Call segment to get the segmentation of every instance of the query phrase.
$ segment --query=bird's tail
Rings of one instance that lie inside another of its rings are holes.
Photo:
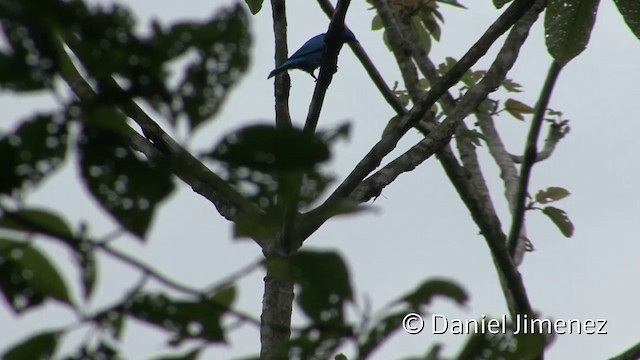
[[[286,65],[286,63],[283,63],[283,64],[277,67],[269,73],[267,80],[287,70],[288,68]]]

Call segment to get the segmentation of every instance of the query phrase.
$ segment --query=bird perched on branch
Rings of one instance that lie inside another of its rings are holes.
[[[299,69],[309,73],[313,78],[317,80],[316,76],[313,73],[322,63],[325,45],[326,34],[322,33],[313,37],[303,44],[301,48],[299,49],[284,62],[269,73],[268,79],[282,72],[292,69]],[[346,27],[342,39],[343,43],[348,42],[357,41],[354,34],[348,29]]]

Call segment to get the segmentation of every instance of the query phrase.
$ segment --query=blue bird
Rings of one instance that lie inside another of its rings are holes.
[[[322,62],[324,51],[326,34],[322,33],[313,37],[306,42],[292,55],[283,63],[270,72],[268,79],[282,72],[292,69],[299,69],[309,73],[313,78],[317,80],[316,76],[312,73],[320,66]],[[347,42],[357,41],[354,34],[349,29],[345,28],[345,30],[342,41]]]

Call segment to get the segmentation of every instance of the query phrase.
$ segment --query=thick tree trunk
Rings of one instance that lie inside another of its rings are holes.
[[[293,298],[294,298],[293,283],[288,279],[281,277],[274,276],[268,266],[267,268],[267,274],[264,279],[265,283],[265,289],[263,297],[263,305],[261,319],[261,351],[260,356],[262,360],[279,359],[287,359],[285,344],[289,340]]]

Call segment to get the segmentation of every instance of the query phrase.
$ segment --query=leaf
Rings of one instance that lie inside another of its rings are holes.
[[[395,312],[387,315],[377,322],[367,334],[363,342],[359,345],[359,349],[358,353],[362,359],[367,358],[372,352],[383,344],[385,340],[386,340],[401,327],[403,318],[408,314],[404,310],[399,312]]]
[[[498,9],[502,8],[503,6],[511,2],[513,0],[493,0],[493,2],[494,6]]]
[[[545,15],[545,32],[547,48],[549,52],[557,62],[563,65],[581,53],[587,46],[593,26],[595,21],[599,0],[550,0]]]
[[[446,4],[459,8],[463,9],[467,9],[468,8],[461,4],[456,0],[438,0],[438,2]]]
[[[462,131],[458,130],[458,135],[468,139],[469,140],[476,146],[481,146],[481,140],[482,140],[486,141],[486,137],[480,132],[476,130],[468,129],[463,129]]]
[[[0,238],[0,289],[8,303],[17,314],[29,308],[40,305],[46,298],[52,298],[67,304],[72,305],[66,284],[58,271],[48,259],[36,248],[23,242],[4,238]]]
[[[242,74],[248,69],[251,44],[249,21],[246,11],[240,4],[221,9],[213,17],[202,23],[185,22],[173,24],[168,30],[156,29],[154,45],[157,51],[168,52],[174,58],[188,54],[189,58],[177,86],[167,89],[173,98],[168,102],[161,100],[152,102],[156,109],[175,123],[176,119],[186,118],[191,131],[199,127],[219,111],[230,90],[240,79]]]
[[[86,300],[91,296],[94,288],[96,277],[96,272],[95,255],[90,244],[80,242],[73,233],[70,227],[64,219],[59,214],[43,209],[29,208],[6,214],[0,218],[0,228],[31,233],[37,233],[52,236],[60,240],[68,246],[74,251],[75,258],[81,270],[81,282],[83,286],[83,294]]]
[[[381,18],[377,13],[372,19],[371,30],[374,31],[380,30],[384,28],[384,25]]]
[[[521,88],[522,86],[521,84],[517,83],[510,79],[506,79],[502,81],[501,85],[509,92],[522,92]]]
[[[304,207],[315,201],[326,188],[331,180],[318,165],[330,159],[329,147],[322,134],[310,134],[296,128],[277,128],[272,125],[255,125],[243,128],[227,136],[211,151],[203,156],[222,162],[226,172],[226,181],[241,191],[259,207],[265,211],[265,219],[261,222],[259,214],[243,220],[241,233],[246,234],[255,225],[257,230],[269,234],[273,226],[280,227],[284,209],[288,207]]]
[[[570,195],[569,191],[563,188],[559,187],[550,187],[544,190],[540,190],[535,196],[536,201],[541,204],[545,204],[560,200]]]
[[[514,334],[515,329],[510,322],[504,324],[505,330],[494,333],[490,331],[482,332],[477,332],[471,331],[472,335],[468,337],[468,339],[456,359],[460,360],[473,359],[483,359],[492,360],[507,359],[530,360],[538,359],[543,352],[546,346],[550,344],[550,338],[548,341],[544,334],[536,333],[522,333]],[[490,319],[486,318],[484,322],[494,321],[498,322],[498,319]],[[500,329],[504,325],[500,322]],[[478,319],[478,324],[482,321]]]
[[[300,286],[296,299],[301,308],[307,316],[317,323],[340,325],[344,322],[343,305],[353,299],[353,294],[348,270],[341,256],[334,252],[306,251],[300,251],[286,260],[282,259],[268,260],[266,264],[276,275],[294,282]]]
[[[530,114],[534,112],[533,108],[517,100],[516,100],[510,98],[505,101],[505,110],[514,117],[519,120],[524,121],[522,114]]]
[[[51,359],[56,350],[61,332],[59,331],[47,331],[35,335],[11,348],[0,357],[5,360],[17,360],[40,359]]]
[[[200,353],[202,350],[202,348],[195,348],[183,354],[177,354],[165,356],[157,357],[152,360],[197,360],[199,357]]]
[[[252,15],[256,15],[261,9],[263,5],[263,1],[265,0],[245,0],[245,2],[249,8]]]
[[[96,345],[91,345],[86,343],[79,349],[73,354],[67,356],[63,360],[92,360],[115,359],[122,359],[122,357],[118,356],[118,350],[115,346],[110,343],[105,339],[103,339]]]
[[[295,128],[279,128],[269,125],[256,125],[244,128],[225,137],[208,156],[236,167],[240,166],[262,171],[293,171],[309,169],[329,159],[330,155],[328,146],[320,139]]]
[[[5,213],[0,219],[0,228],[25,232],[45,234],[45,235],[52,234],[59,237],[70,238],[74,236],[72,231],[66,221],[56,213],[44,209],[32,208],[9,213]]]
[[[75,252],[75,259],[80,269],[80,273],[82,288],[82,294],[85,300],[89,300],[93,294],[95,288],[97,276],[97,272],[96,255],[91,246],[87,244],[79,244]]]
[[[186,339],[200,339],[215,343],[225,342],[225,332],[221,322],[222,316],[230,310],[230,305],[234,295],[230,299],[231,291],[235,295],[235,290],[224,289],[221,294],[214,294],[211,298],[203,299],[199,301],[175,300],[163,294],[142,294],[137,296],[126,305],[124,309],[132,316],[173,333],[173,337],[170,341],[170,346],[178,346]]]
[[[562,234],[566,237],[572,237],[574,229],[574,227],[572,223],[568,217],[565,211],[551,206],[548,206],[544,208],[543,207],[542,212],[550,218],[554,224],[558,227]]]
[[[399,301],[404,302],[410,305],[412,309],[417,309],[422,305],[428,305],[434,297],[439,296],[446,297],[454,301],[460,305],[464,305],[468,301],[468,296],[462,287],[451,281],[440,279],[430,279],[432,280],[427,280],[420,284],[417,289],[407,295],[403,296]]]
[[[624,19],[624,20],[636,37],[640,40],[640,2],[636,0],[613,0]]]
[[[22,121],[18,129],[12,134],[0,137],[0,164],[2,164],[2,171],[0,171],[0,194],[10,194],[15,191],[34,187],[45,178],[60,168],[66,156],[67,140],[67,127],[62,119],[51,114],[38,114],[27,120]]]
[[[123,116],[115,110],[110,108],[104,107],[85,111],[86,120],[79,137],[79,158],[82,178],[89,191],[102,207],[107,211],[127,230],[142,239],[145,235],[149,227],[157,206],[164,199],[173,191],[174,186],[168,164],[156,162],[152,163],[141,160],[128,145],[121,134],[114,130],[114,123],[118,123],[125,127]],[[109,120],[113,123],[108,128],[100,123]]]
[[[425,28],[421,23],[419,19],[414,15],[411,19],[413,28],[424,50],[425,54],[429,54],[432,45],[431,40],[430,33],[427,32]]]

